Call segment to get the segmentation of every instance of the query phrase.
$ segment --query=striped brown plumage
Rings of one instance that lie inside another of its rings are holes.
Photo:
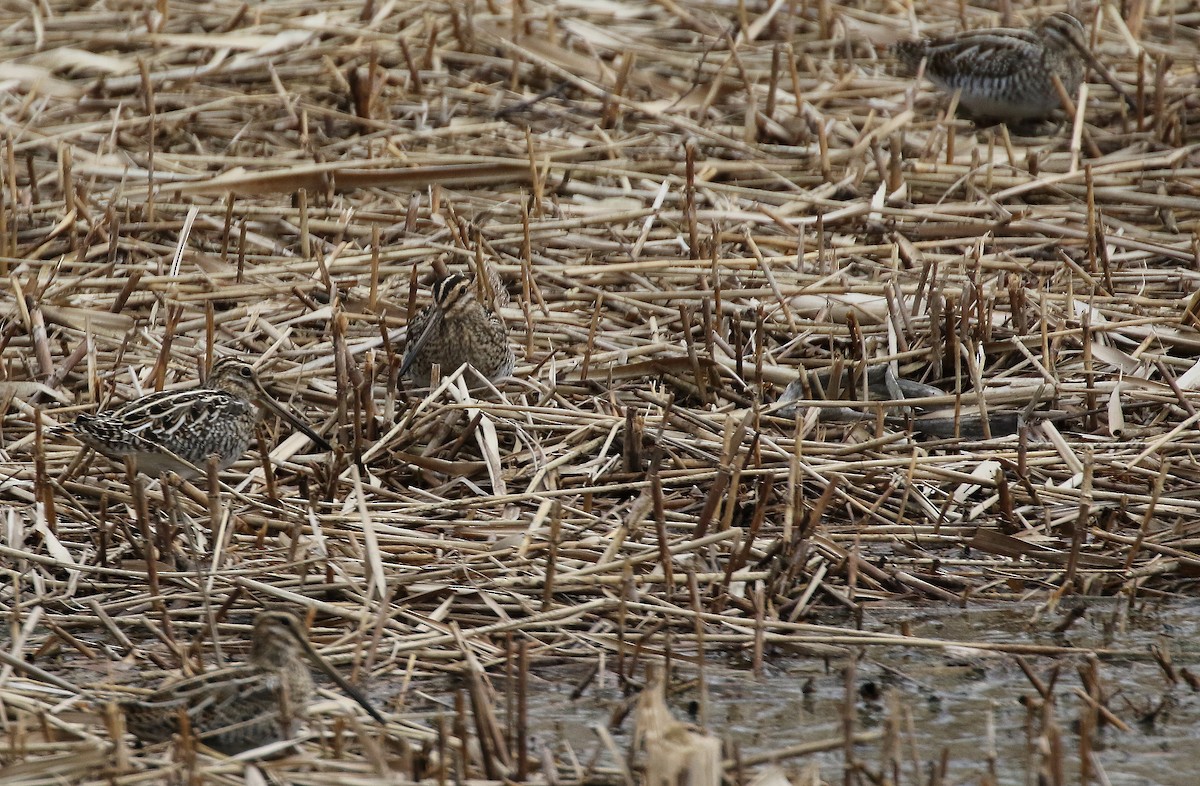
[[[961,89],[960,104],[976,117],[1013,122],[1044,119],[1061,106],[1059,94],[1053,83],[1052,75],[1057,75],[1068,95],[1074,96],[1084,76],[1088,59],[1085,30],[1079,20],[1067,13],[1054,13],[1030,29],[1001,28],[974,30],[946,37],[899,42],[894,49],[896,57],[909,73],[915,73],[923,59],[926,63],[924,75],[938,87],[951,93]]]
[[[181,712],[192,732],[207,746],[231,754],[293,737],[305,715],[315,687],[306,657],[334,679],[340,687],[382,724],[384,719],[355,688],[349,685],[313,648],[299,619],[288,611],[269,610],[258,614],[252,635],[249,662],[164,685],[144,698],[122,703],[127,729],[143,742],[154,743],[168,740],[181,732]]]
[[[286,419],[323,449],[330,449],[328,443],[298,418],[275,402],[263,388],[253,368],[245,361],[235,358],[223,358],[216,363],[205,384],[185,390],[156,392],[140,397],[114,409],[92,414],[80,414],[66,429],[85,445],[119,463],[131,456],[138,470],[152,476],[171,470],[185,477],[194,477],[205,471],[209,455],[217,455],[220,470],[226,469],[244,455],[252,440],[260,414],[259,401]]]
[[[407,327],[407,346],[400,373],[411,377],[418,385],[427,386],[430,382],[432,366],[438,364],[443,375],[452,373],[465,363],[486,378],[493,381],[511,375],[515,361],[506,326],[496,315],[477,300],[472,279],[456,274],[442,279],[433,286],[433,302],[412,317]]]

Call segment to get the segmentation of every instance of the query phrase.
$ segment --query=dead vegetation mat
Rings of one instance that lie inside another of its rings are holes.
[[[1072,117],[1025,136],[948,115],[951,99],[894,73],[886,45],[919,29],[903,4],[598,2],[75,3],[0,3],[0,239],[4,521],[0,533],[7,747],[2,757],[30,782],[61,777],[134,784],[150,766],[241,783],[239,769],[164,747],[114,751],[91,689],[133,681],[137,671],[206,660],[215,638],[237,659],[254,609],[273,601],[311,610],[314,639],[397,719],[388,729],[319,712],[303,758],[268,776],[294,783],[354,783],[390,770],[406,777],[551,777],[514,729],[521,675],[547,658],[606,665],[637,683],[640,663],[671,657],[677,668],[738,653],[757,668],[789,647],[947,646],[960,643],[861,633],[853,622],[875,603],[1057,600],[1067,593],[1158,599],[1193,587],[1200,490],[1196,287],[1200,206],[1195,54],[1200,10],[1186,2],[1161,15],[1101,11],[1096,50],[1134,97],[1132,109],[1097,79]],[[280,397],[336,444],[328,454],[268,421],[253,452],[213,483],[190,488],[126,474],[50,433],[52,426],[156,388],[192,384],[216,356],[250,357]],[[519,357],[515,377],[487,390],[451,369],[431,392],[397,380],[407,319],[443,270],[471,271],[508,325]],[[922,32],[1034,21],[1036,13],[931,1],[919,8]],[[619,765],[575,766],[555,778],[619,780]],[[965,642],[981,648],[1070,655],[1071,647]],[[68,683],[51,688],[29,665]]]

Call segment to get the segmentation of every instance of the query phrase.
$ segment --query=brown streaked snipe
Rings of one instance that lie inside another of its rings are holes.
[[[249,662],[206,673],[163,686],[144,698],[122,703],[127,729],[143,742],[158,743],[180,733],[181,713],[185,716],[193,733],[207,746],[230,755],[293,737],[314,693],[314,683],[306,658],[335,680],[339,687],[380,723],[386,722],[379,712],[314,649],[298,617],[287,611],[270,610],[260,612],[254,624]]]
[[[476,299],[473,279],[454,273],[433,285],[433,302],[415,315],[408,324],[406,351],[400,372],[401,376],[409,375],[418,385],[427,386],[430,382],[432,366],[437,363],[444,374],[451,373],[465,363],[484,377],[492,381],[511,375],[515,364],[514,354],[508,340],[507,328],[501,319]]]
[[[189,478],[204,473],[209,455],[217,455],[220,469],[225,470],[244,454],[253,438],[260,413],[259,402],[278,414],[307,436],[323,450],[331,449],[328,443],[299,418],[277,403],[265,390],[251,365],[237,358],[223,358],[215,363],[206,383],[190,389],[152,393],[128,402],[118,408],[93,414],[80,414],[66,429],[85,445],[119,463],[131,456],[138,471],[151,475],[172,471]]]
[[[1090,52],[1083,24],[1071,14],[1060,12],[1047,16],[1030,29],[1000,28],[973,30],[945,37],[899,42],[894,49],[897,59],[911,74],[916,72],[923,59],[926,63],[924,75],[942,90],[952,93],[960,90],[960,104],[976,118],[1013,122],[1044,120],[1063,105],[1052,77],[1057,76],[1069,97],[1074,97],[1089,65],[1129,100],[1117,82]]]

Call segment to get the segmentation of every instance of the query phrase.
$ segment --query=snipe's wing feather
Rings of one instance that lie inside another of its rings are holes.
[[[273,671],[246,668],[221,670],[167,685],[144,699],[125,703],[123,707],[129,729],[140,739],[150,742],[165,741],[179,732],[181,712],[186,715],[192,731],[210,747],[229,752],[243,750],[277,740],[284,734],[284,725],[292,716],[303,712],[304,707],[287,707],[280,675]]]
[[[182,436],[203,433],[216,425],[243,414],[253,405],[225,391],[206,389],[194,389],[154,394],[134,401],[110,414],[126,430],[158,442]]]
[[[955,86],[967,86],[983,81],[1007,79],[1041,61],[1042,55],[1041,45],[1024,31],[1005,31],[972,34],[959,38],[936,42],[927,47],[928,74]]]
[[[489,367],[480,369],[485,375],[494,380],[511,375],[515,364],[515,356],[509,338],[507,326],[501,317],[489,308],[483,307],[481,316],[486,325],[486,329],[479,331],[475,340],[480,345],[476,354],[482,360],[490,360]]]
[[[113,417],[108,413],[100,413],[93,415],[84,413],[77,416],[76,420],[67,426],[80,440],[102,452],[113,455],[162,452],[161,444],[125,427],[121,420]]]

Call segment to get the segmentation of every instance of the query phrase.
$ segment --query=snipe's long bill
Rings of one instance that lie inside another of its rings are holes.
[[[945,37],[901,42],[893,48],[897,58],[909,74],[917,72],[920,62],[925,61],[924,76],[947,93],[960,92],[960,104],[976,118],[1012,122],[1044,120],[1063,105],[1054,80],[1056,76],[1070,98],[1074,97],[1089,65],[1129,102],[1128,94],[1090,50],[1083,24],[1072,15],[1060,12],[1048,16],[1030,29],[1002,28],[975,30]]]
[[[94,414],[81,414],[67,428],[83,444],[119,463],[130,456],[139,471],[153,476],[171,470],[189,478],[205,473],[209,455],[217,455],[220,470],[224,470],[243,456],[253,439],[262,404],[289,422],[323,450],[331,450],[329,443],[298,417],[275,401],[264,388],[251,365],[237,358],[224,358],[215,363],[206,383],[187,390],[153,393],[128,402],[118,408]]]
[[[230,668],[213,671],[164,686],[143,699],[122,703],[128,730],[147,744],[164,741],[181,732],[181,712],[191,729],[204,744],[223,753],[234,754],[294,737],[315,690],[308,660],[332,678],[340,688],[381,724],[386,722],[380,713],[313,648],[297,616],[285,611],[261,611],[253,628],[249,661]]]
[[[451,373],[466,363],[485,378],[493,381],[511,375],[515,364],[514,354],[508,340],[507,328],[501,319],[477,300],[472,279],[455,274],[438,281],[433,288],[433,302],[415,315],[407,326],[407,346],[400,372],[401,376],[409,376],[420,386],[429,386],[433,364],[439,365],[443,373]]]

